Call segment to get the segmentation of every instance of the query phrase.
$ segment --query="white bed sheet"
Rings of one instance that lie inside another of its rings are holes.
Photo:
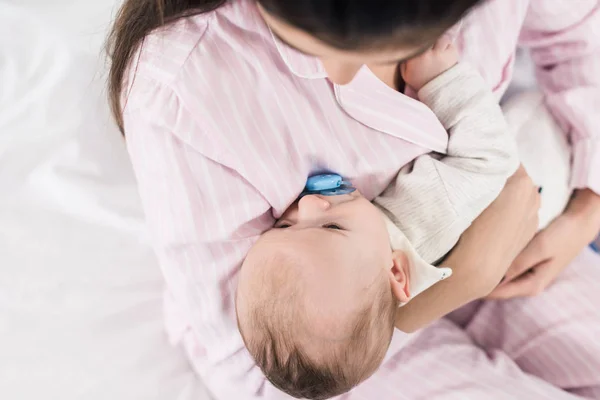
[[[110,118],[104,95],[105,66],[98,54],[117,0],[0,0],[0,397],[8,399],[84,400],[202,400],[210,398],[201,382],[194,375],[180,350],[170,347],[163,330],[161,299],[162,278],[148,242],[134,179],[121,138]],[[529,86],[532,79],[525,66],[519,86]]]
[[[207,400],[206,390],[193,373],[180,350],[170,347],[164,334],[161,302],[162,278],[148,242],[134,179],[120,135],[110,119],[104,93],[104,64],[98,55],[107,24],[115,5],[115,0],[0,1],[0,399],[113,400]]]

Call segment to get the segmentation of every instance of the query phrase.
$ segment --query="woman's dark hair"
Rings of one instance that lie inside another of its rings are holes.
[[[357,49],[374,45],[409,44],[424,44],[434,39],[459,20],[468,9],[477,4],[481,0],[256,0],[270,13],[287,22],[317,37],[332,46],[343,49]],[[109,74],[109,96],[111,107],[119,126],[123,131],[120,98],[124,76],[134,54],[146,36],[154,30],[181,18],[214,10],[229,0],[124,0],[108,39],[108,51],[112,62]]]

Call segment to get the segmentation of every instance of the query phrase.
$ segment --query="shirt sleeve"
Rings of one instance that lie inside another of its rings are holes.
[[[432,153],[418,157],[412,164],[402,169],[393,183],[375,201],[410,240],[420,255],[429,263],[434,263],[446,254],[457,242],[460,236],[477,216],[495,199],[518,166],[516,145],[494,96],[476,71],[464,64],[458,64],[422,88],[418,97],[433,110],[448,132],[449,138],[447,153],[444,157]]]
[[[589,188],[600,194],[600,114],[597,109],[600,104],[600,2],[596,0],[531,0],[520,38],[520,44],[530,49],[533,60],[536,66],[536,73],[539,83],[547,98],[548,107],[571,142],[573,152],[571,184],[573,188]]]

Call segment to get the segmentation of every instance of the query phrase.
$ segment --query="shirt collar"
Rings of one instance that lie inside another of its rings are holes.
[[[322,64],[318,58],[313,56],[307,55],[291,47],[284,43],[273,33],[271,29],[267,26],[277,49],[284,62],[293,74],[299,77],[309,79],[319,79],[326,78],[327,74]],[[448,35],[455,41],[459,34],[462,28],[462,20],[445,33]]]
[[[451,276],[452,272],[451,268],[439,267],[439,268],[429,264],[420,257],[408,239],[396,225],[382,212],[381,214],[384,218],[389,235],[390,240],[390,244],[393,250],[400,250],[405,253],[409,261],[409,287],[410,297],[409,301],[433,285]],[[402,306],[408,303],[403,303]]]
[[[292,73],[301,78],[314,79],[319,79],[326,78],[327,74],[320,60],[316,57],[304,54],[282,42],[269,27],[269,31],[273,39],[277,49],[284,62]]]

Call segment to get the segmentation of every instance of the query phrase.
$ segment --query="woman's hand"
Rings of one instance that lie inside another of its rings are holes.
[[[503,278],[515,259],[528,244],[534,236],[539,223],[538,216],[540,204],[540,194],[522,165],[517,171],[507,182],[503,190],[495,201],[481,214],[463,234],[455,250],[451,253],[460,252],[461,258],[469,261],[468,265],[474,265],[476,269],[467,271],[481,291],[482,297],[490,293]],[[457,261],[456,265],[447,265],[453,268],[461,267]]]
[[[434,285],[397,311],[396,327],[405,332],[412,332],[471,301],[486,296],[497,286],[516,257],[532,239],[537,229],[540,198],[538,191],[524,169],[520,167],[518,171],[508,180],[503,190],[495,201],[481,214],[463,234],[459,242],[441,265],[453,268],[453,274],[448,279]]]
[[[565,213],[558,217],[545,229],[537,234],[515,260],[508,271],[504,280],[490,295],[490,299],[505,299],[526,296],[534,296],[545,290],[583,249],[587,245],[594,240],[600,229],[600,196],[589,190],[585,190],[577,192]]]

